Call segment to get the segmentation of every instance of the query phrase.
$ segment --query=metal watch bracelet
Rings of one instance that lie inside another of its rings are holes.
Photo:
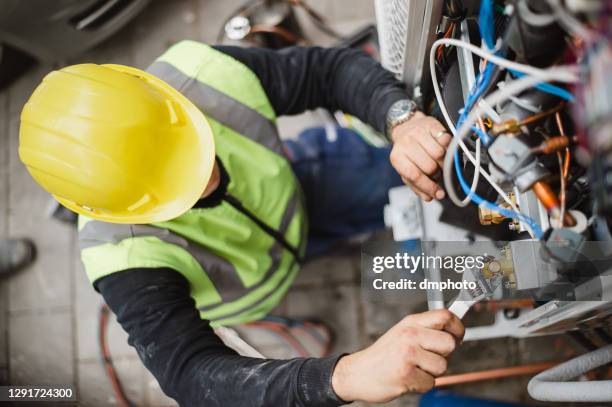
[[[391,135],[394,128],[399,125],[409,120],[415,113],[418,109],[417,104],[413,101],[409,99],[401,99],[392,104],[387,113],[386,120],[386,130],[385,135],[388,140],[392,141]]]

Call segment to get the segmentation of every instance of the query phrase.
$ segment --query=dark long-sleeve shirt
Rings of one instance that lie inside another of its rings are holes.
[[[338,357],[320,358],[298,358],[290,360],[267,360],[240,356],[221,342],[207,321],[201,319],[189,292],[189,283],[181,274],[170,268],[124,270],[99,279],[94,284],[129,335],[129,344],[134,346],[143,362],[159,382],[164,392],[184,406],[335,406],[343,403],[335,394],[331,386],[331,376]],[[289,115],[320,107],[333,111],[341,110],[356,116],[380,131],[384,131],[386,113],[394,102],[408,97],[399,81],[368,56],[359,51],[339,48],[293,47],[278,51],[260,49],[219,46],[215,48],[233,57],[247,66],[257,75],[277,115]]]

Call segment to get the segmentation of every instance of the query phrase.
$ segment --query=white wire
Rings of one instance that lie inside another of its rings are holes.
[[[450,45],[468,49],[471,52],[490,62],[507,69],[521,72],[534,77],[538,77],[544,80],[548,77],[546,69],[542,69],[512,61],[496,55],[474,45],[461,40],[450,38],[443,38],[434,42],[431,49],[436,49],[440,45]],[[577,74],[573,71],[563,71],[556,80],[560,82],[574,81],[578,80]]]
[[[572,66],[565,66],[561,67],[554,67],[547,69],[541,71],[538,77],[526,75],[507,84],[503,90],[499,89],[484,99],[491,105],[495,105],[504,101],[511,95],[515,95],[534,86],[542,81],[547,82],[553,81],[568,82],[574,82],[568,78],[574,77],[577,72],[576,67]],[[469,134],[471,127],[482,113],[481,106],[476,106],[469,114],[454,138],[451,141],[444,158],[443,171],[444,184],[449,197],[455,192],[453,186],[452,180],[453,164],[454,155],[458,147]],[[533,236],[533,231],[527,223],[531,235]],[[516,209],[513,205],[513,211],[521,213]]]
[[[475,150],[476,158],[475,169],[474,174],[469,192],[464,199],[459,202],[461,203],[460,207],[464,207],[468,205],[471,201],[471,196],[476,190],[478,183],[481,170],[483,170],[481,166],[481,142],[480,138],[476,140],[476,152]]]
[[[594,41],[602,36],[595,31],[590,29],[576,18],[564,8],[559,0],[546,0],[552,9],[555,16],[556,16],[560,23],[569,33],[577,35],[589,41]]]
[[[516,96],[509,95],[509,99],[515,104],[522,108],[535,114],[542,112],[541,106],[535,106],[524,100],[523,100]],[[497,87],[503,91],[504,86],[506,82],[498,82]],[[496,106],[498,110],[501,110],[501,106],[499,104]]]
[[[442,40],[435,41],[430,51],[430,71],[435,95],[448,127],[451,130],[454,141],[457,136],[454,124],[449,115],[443,100],[439,86],[435,69],[435,54],[437,47],[443,44]],[[515,203],[509,198],[507,194],[495,181],[492,177],[480,164],[474,157],[472,153],[465,144],[461,138],[458,142],[467,158],[475,166],[475,178],[477,173],[481,174],[484,179],[489,183],[502,198],[514,211],[519,212]],[[467,199],[460,200],[453,189],[446,188],[450,199],[456,205],[460,207],[466,207],[468,204],[463,202]],[[464,43],[459,41],[460,44]]]
[[[502,119],[492,106],[488,105],[485,101],[481,99],[478,103],[484,111],[489,118],[491,118],[492,121],[496,123],[501,123]]]

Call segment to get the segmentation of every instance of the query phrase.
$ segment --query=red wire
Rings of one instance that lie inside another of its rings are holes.
[[[291,332],[282,325],[277,325],[276,323],[269,321],[258,321],[247,324],[248,325],[267,329],[273,331],[284,339],[300,356],[305,357],[310,356],[307,350],[303,346],[291,333]]]
[[[102,360],[112,387],[116,398],[120,406],[125,407],[131,407],[133,405],[128,399],[124,392],[119,379],[114,368],[110,352],[106,338],[106,333],[109,317],[109,310],[105,303],[103,304],[100,311],[99,326],[99,343],[102,356]]]
[[[331,349],[333,345],[332,336],[331,330],[324,324],[316,324],[309,321],[302,321],[305,327],[308,327],[312,329],[316,329],[318,327],[322,327],[328,339],[328,340],[323,343],[323,357],[331,355]],[[309,331],[308,331],[311,336],[316,336]]]
[[[290,328],[294,327],[285,322],[270,320],[262,320],[250,324],[250,325],[274,331],[275,334],[279,334],[292,348],[302,355],[311,356],[298,339],[292,334]],[[294,326],[299,328],[322,346],[322,356],[328,356],[331,352],[332,345],[333,345],[331,332],[326,325],[314,323],[310,321],[299,321],[299,323]],[[322,327],[325,332],[326,340],[320,337],[317,332],[314,332],[318,327]]]

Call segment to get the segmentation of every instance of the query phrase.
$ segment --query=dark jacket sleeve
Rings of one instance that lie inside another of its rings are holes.
[[[339,357],[321,358],[299,358],[288,360],[268,360],[240,356],[222,343],[207,321],[200,318],[193,299],[189,296],[189,282],[180,274],[172,269],[133,269],[112,274],[96,281],[96,287],[129,335],[129,344],[134,347],[144,364],[157,379],[163,391],[184,407],[197,406],[335,406],[343,404],[336,396],[331,386],[331,375]]]
[[[233,57],[247,66],[257,75],[277,115],[288,115],[297,114],[307,110],[321,107],[333,111],[340,110],[355,116],[382,132],[385,130],[386,115],[391,105],[397,100],[409,98],[402,83],[364,52],[349,48],[291,47],[280,50],[273,50],[258,48],[246,48],[230,46],[215,46],[215,49]]]

